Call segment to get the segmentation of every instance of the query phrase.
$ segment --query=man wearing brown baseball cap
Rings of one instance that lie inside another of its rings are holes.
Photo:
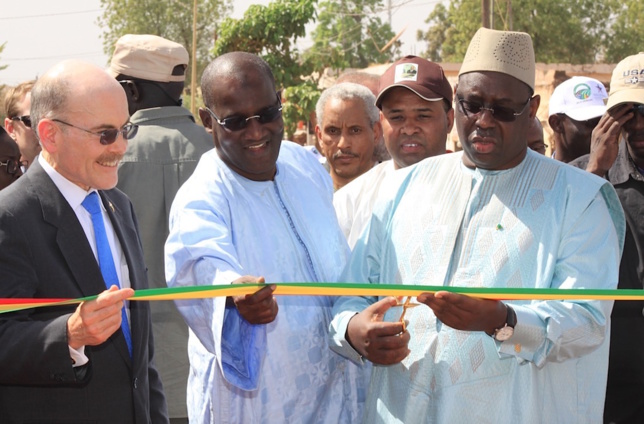
[[[131,198],[139,224],[145,259],[151,288],[166,287],[164,267],[164,244],[168,234],[168,218],[169,208],[179,188],[192,174],[202,154],[213,147],[212,139],[202,126],[197,124],[192,114],[180,104],[189,58],[187,50],[180,44],[154,35],[127,34],[117,41],[108,72],[118,80],[126,93],[131,122],[138,125],[138,133],[129,141],[127,150],[120,165],[118,187]],[[172,302],[153,302],[151,306],[156,353],[156,363],[161,375],[168,401],[168,411],[172,423],[187,423],[186,392],[189,364],[186,350],[188,335],[187,326]]]
[[[381,110],[380,117],[385,145],[393,160],[381,163],[336,192],[334,196],[334,205],[342,229],[347,237],[350,246],[354,245],[371,215],[372,208],[381,184],[391,172],[419,162],[425,158],[446,153],[446,139],[453,126],[454,114],[452,107],[452,88],[440,65],[416,56],[406,56],[391,65],[380,78],[376,106]]]
[[[643,290],[644,283],[644,52],[626,57],[616,65],[612,75],[606,112],[592,134],[591,153],[578,159],[571,164],[603,177],[614,186],[626,216],[626,235],[620,266],[618,288],[622,289]],[[644,301],[615,302],[612,314],[610,352],[604,418],[605,423],[644,423],[644,365],[642,359],[644,355]]]
[[[452,106],[453,90],[440,65],[416,56],[408,56],[392,64],[381,77],[379,94],[376,100],[376,106],[381,109],[381,116],[386,146],[393,159],[395,168],[399,169],[418,162],[424,158],[445,153],[447,136],[453,127],[453,111]]]

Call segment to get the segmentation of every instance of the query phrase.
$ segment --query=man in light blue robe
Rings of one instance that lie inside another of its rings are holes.
[[[528,150],[525,134],[539,106],[539,96],[534,96],[534,55],[529,34],[482,29],[474,37],[463,62],[455,92],[455,121],[464,152],[430,158],[403,170],[382,190],[369,225],[352,252],[343,280],[412,285],[509,288],[615,289],[624,237],[624,216],[611,184]],[[420,294],[405,315],[406,327],[400,322],[401,310],[394,298],[339,298],[330,330],[332,348],[359,363],[364,359],[375,363],[365,407],[364,423],[601,423],[607,373],[611,302],[592,300],[530,300],[505,302],[478,299],[446,292]]]
[[[255,55],[238,52],[220,56],[204,71],[202,86],[206,107],[200,110],[201,119],[212,131],[216,149],[203,155],[193,175],[179,190],[171,210],[170,233],[166,246],[166,273],[169,287],[181,286],[267,282],[266,286],[252,295],[176,302],[190,328],[189,355],[191,368],[188,391],[188,410],[191,423],[350,423],[359,421],[365,390],[360,368],[328,349],[327,336],[333,301],[330,297],[272,296],[274,282],[336,281],[346,262],[348,246],[337,222],[332,204],[333,187],[329,175],[310,153],[294,143],[284,142],[280,100],[268,65]]]

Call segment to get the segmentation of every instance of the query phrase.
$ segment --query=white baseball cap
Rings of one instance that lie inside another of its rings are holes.
[[[575,76],[565,81],[556,87],[550,99],[549,108],[549,116],[562,113],[577,121],[583,121],[599,117],[603,115],[607,109],[605,101],[608,97],[605,86],[599,81],[592,78],[580,76]]]

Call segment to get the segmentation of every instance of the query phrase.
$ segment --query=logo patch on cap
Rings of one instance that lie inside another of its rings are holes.
[[[581,83],[583,84],[579,84],[574,87],[573,93],[576,98],[580,100],[585,100],[589,98],[591,96],[592,92],[591,88],[587,84]]]
[[[417,81],[418,71],[418,65],[414,63],[403,63],[396,66],[395,72],[394,83],[402,81]]]

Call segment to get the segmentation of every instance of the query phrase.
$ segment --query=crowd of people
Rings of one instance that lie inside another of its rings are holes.
[[[557,86],[550,101],[548,123],[553,131],[553,155],[547,158],[543,130],[537,115],[541,99],[535,92],[535,60],[532,38],[526,33],[479,28],[470,43],[453,88],[440,65],[413,55],[396,61],[379,77],[359,72],[346,73],[320,96],[316,109],[316,149],[284,140],[281,94],[268,64],[255,54],[231,52],[213,59],[201,76],[200,124],[181,104],[189,55],[184,46],[158,36],[129,34],[117,40],[108,70],[77,60],[62,61],[37,79],[14,86],[4,94],[5,119],[0,142],[0,298],[94,298],[75,304],[0,313],[0,423],[97,423],[644,423],[644,300],[622,301],[587,299],[583,289],[644,289],[644,52],[628,56],[615,67],[608,90],[596,79],[575,76]],[[359,283],[507,289],[579,289],[578,299],[481,300],[448,290],[422,293],[404,299],[388,296],[275,296],[276,282]],[[249,295],[156,302],[130,301],[137,289],[258,283],[261,288]],[[447,136],[455,125],[462,152],[447,151]]]

